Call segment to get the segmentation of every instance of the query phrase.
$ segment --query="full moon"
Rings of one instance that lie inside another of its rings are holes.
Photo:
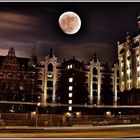
[[[81,26],[81,19],[80,18],[76,13],[72,12],[66,12],[62,14],[59,18],[59,25],[63,32],[67,34],[74,34],[78,32]]]

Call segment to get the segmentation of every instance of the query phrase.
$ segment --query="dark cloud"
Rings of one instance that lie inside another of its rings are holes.
[[[112,63],[115,61],[117,53],[117,41],[124,40],[127,31],[132,32],[137,32],[137,23],[136,19],[138,15],[139,11],[140,3],[94,3],[96,2],[90,3],[50,3],[46,2],[28,3],[20,3],[17,2],[13,3],[0,3],[0,44],[1,52],[5,53],[5,51],[12,46],[16,49],[19,55],[23,55],[29,56],[33,47],[36,46],[37,55],[40,57],[43,57],[48,54],[50,48],[53,48],[55,53],[59,60],[61,60],[64,58],[71,58],[74,56],[79,59],[85,60],[86,62],[90,60],[95,52],[99,59],[99,60],[103,62],[108,61]],[[77,13],[80,17],[82,21],[82,25],[80,30],[77,34],[70,36],[63,33],[58,24],[58,20],[60,15],[66,11],[73,11]]]

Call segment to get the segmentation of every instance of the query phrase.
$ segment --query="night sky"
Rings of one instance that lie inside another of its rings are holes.
[[[130,35],[135,35],[138,33],[137,22],[137,17],[140,12],[140,3],[127,2],[123,3],[113,2],[114,3],[107,2],[103,3],[98,3],[94,2],[90,3],[77,2],[73,3],[71,2],[63,3],[65,2],[53,3],[46,2],[38,3],[40,2],[24,3],[18,2],[4,3],[0,2],[0,51],[2,55],[7,54],[7,48],[14,47],[17,53],[17,55],[28,56],[31,54],[32,47],[36,47],[37,56],[42,57],[42,58],[47,55],[50,48],[53,48],[55,54],[58,58],[58,61],[61,62],[64,58],[68,59],[74,56],[79,59],[84,60],[84,62],[90,61],[95,52],[101,62],[109,61],[111,65],[117,57],[117,41],[124,42],[127,32],[130,32]],[[68,11],[72,11],[76,13],[80,16],[82,24],[80,30],[77,34],[71,35],[64,34],[60,28],[58,22],[59,17],[62,13]]]

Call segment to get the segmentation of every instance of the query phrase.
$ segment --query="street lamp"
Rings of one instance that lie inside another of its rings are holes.
[[[40,103],[41,102],[37,103],[36,108],[36,112],[35,110],[36,114],[35,112],[36,116],[36,128],[38,125],[38,107],[42,104]]]
[[[118,112],[120,116],[121,119],[121,112],[122,111]]]

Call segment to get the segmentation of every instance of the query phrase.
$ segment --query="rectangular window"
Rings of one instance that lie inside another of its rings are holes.
[[[72,100],[69,100],[69,104],[72,104]]]
[[[71,111],[72,111],[72,106],[69,106],[68,110]]]
[[[71,86],[69,86],[69,91],[72,91],[73,87]]]
[[[48,78],[52,78],[53,77],[52,74],[48,74],[47,76]]]
[[[73,82],[73,78],[69,78],[69,81],[70,83]]]
[[[42,85],[42,80],[37,80],[37,84]]]
[[[51,81],[47,81],[47,87],[53,87],[53,82]]]
[[[72,93],[69,93],[69,97],[72,97]]]

